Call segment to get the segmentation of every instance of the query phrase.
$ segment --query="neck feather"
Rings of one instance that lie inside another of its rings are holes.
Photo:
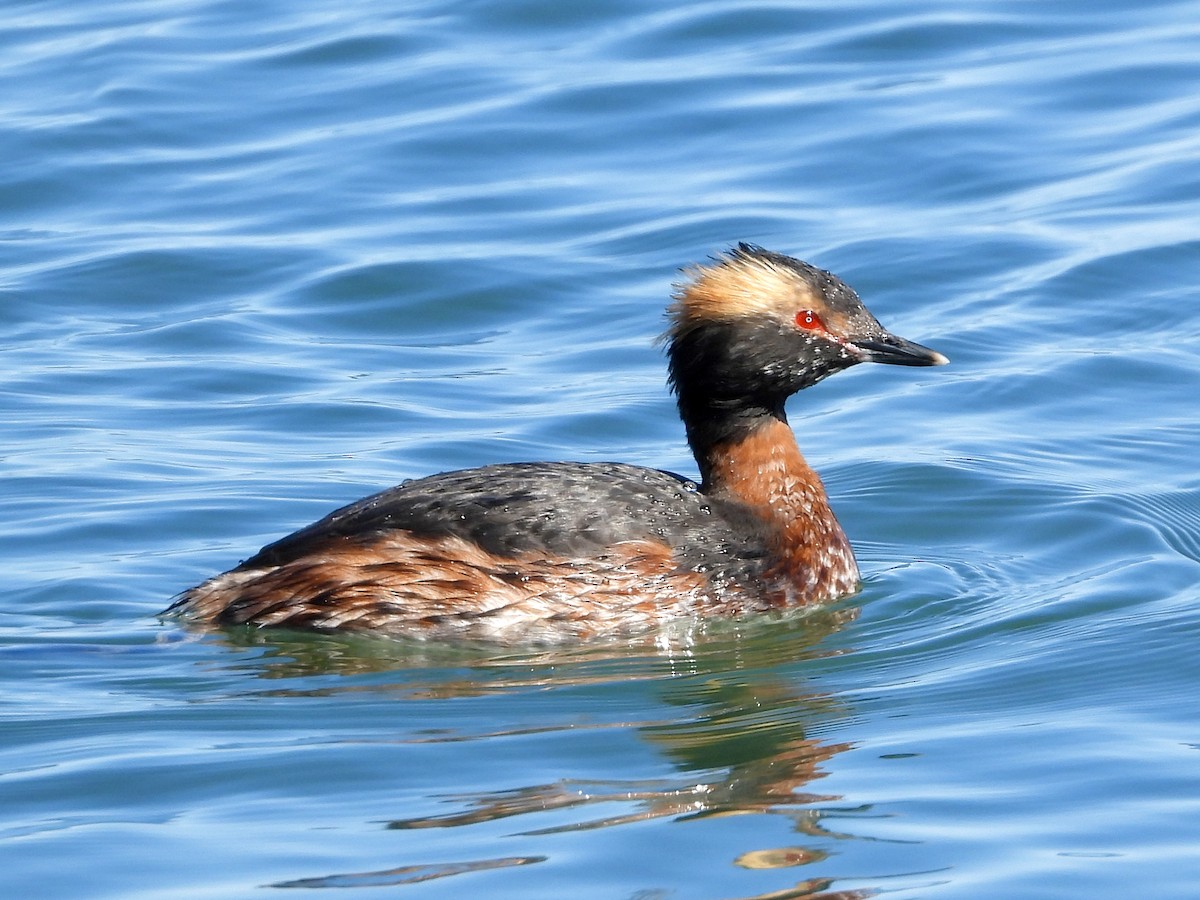
[[[783,415],[762,417],[751,427],[737,431],[705,448],[700,464],[704,479],[702,491],[745,505],[768,525],[774,558],[773,571],[786,586],[787,604],[817,602],[854,591],[860,575],[849,543],[834,514],[819,476],[806,462]],[[698,460],[702,450],[696,447]]]

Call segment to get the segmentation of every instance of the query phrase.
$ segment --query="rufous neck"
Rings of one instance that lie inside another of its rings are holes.
[[[708,494],[744,504],[767,525],[774,561],[771,572],[784,578],[787,603],[805,603],[853,592],[860,577],[851,547],[829,504],[821,479],[803,458],[790,428],[784,418],[770,416],[762,418],[755,426],[710,446],[701,467],[704,474],[703,490]]]
[[[702,459],[700,448],[696,448],[705,492],[730,496],[754,508],[776,509],[794,488],[812,484],[820,485],[819,478],[801,454],[792,431],[784,418],[766,415],[705,447]]]

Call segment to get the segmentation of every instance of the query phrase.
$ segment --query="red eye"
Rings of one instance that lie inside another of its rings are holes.
[[[808,330],[816,330],[823,331],[827,330],[824,324],[814,311],[808,310],[802,310],[796,314],[795,321],[798,327]]]

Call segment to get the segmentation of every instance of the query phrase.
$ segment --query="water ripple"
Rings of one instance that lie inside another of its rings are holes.
[[[60,861],[86,857],[96,896],[415,884],[500,896],[856,896],[878,891],[996,896],[1194,894],[1195,635],[1200,504],[1196,475],[1196,188],[1200,84],[1193,5],[1179,2],[956,6],[937,1],[794,6],[753,2],[373,4],[73,3],[15,3],[0,34],[0,253],[5,488],[1,521],[5,807],[0,832],[19,843],[0,893],[51,898],[79,893]],[[867,578],[861,593],[825,612],[699,629],[682,651],[629,641],[559,649],[417,646],[368,639],[242,632],[193,636],[155,619],[170,595],[340,504],[412,475],[514,458],[617,458],[694,473],[653,342],[676,269],[741,239],[793,252],[846,276],[890,328],[948,353],[954,365],[934,372],[859,367],[798,396],[788,414],[856,546]]]

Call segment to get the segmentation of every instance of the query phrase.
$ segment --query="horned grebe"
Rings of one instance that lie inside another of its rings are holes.
[[[654,628],[684,617],[728,616],[828,601],[856,590],[860,575],[851,547],[830,507],[820,478],[803,459],[783,409],[788,396],[860,361],[931,367],[948,362],[940,353],[887,333],[848,285],[824,270],[756,246],[741,244],[710,264],[693,267],[675,294],[666,339],[670,381],[701,476],[700,484],[668,472],[620,463],[513,463],[456,471],[413,480],[350,504],[263,549],[240,565],[181,594],[168,610],[200,623],[365,631],[417,637],[461,636],[486,639],[567,638]]]

